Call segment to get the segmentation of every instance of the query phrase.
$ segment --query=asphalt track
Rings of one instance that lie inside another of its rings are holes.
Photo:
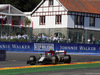
[[[29,66],[30,65],[26,64],[26,62],[28,59],[30,55],[37,55],[35,56],[39,57],[39,54],[33,53],[7,53],[6,60],[7,61],[4,61],[0,62],[0,68],[9,67],[25,66]],[[100,75],[100,68],[99,67],[97,68],[93,68],[79,69],[64,70],[57,71],[53,71],[41,72],[35,73],[21,74],[22,75],[46,75],[44,74],[49,75]],[[96,61],[100,61],[100,56],[90,55],[71,55],[72,59],[72,63],[83,62],[89,62]]]
[[[0,62],[0,68],[7,67],[11,67],[24,66],[28,66],[28,64],[26,64],[26,63],[29,58],[29,56],[34,55],[38,57],[39,57],[39,54],[33,53],[7,53],[6,56],[6,61],[4,61]],[[71,55],[72,61],[72,63],[81,62],[89,62],[96,61],[100,61],[100,56],[90,55]]]

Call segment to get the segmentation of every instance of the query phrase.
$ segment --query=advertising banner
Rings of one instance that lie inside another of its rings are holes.
[[[51,49],[54,50],[54,44],[50,43],[34,43],[34,51],[47,51]]]
[[[31,48],[35,45],[32,46],[32,44],[27,42],[28,43],[22,42],[0,42],[0,50],[15,51],[31,51],[32,50],[33,52],[33,48]]]
[[[66,50],[68,52],[80,52],[84,53],[82,52],[87,53],[100,53],[100,45],[96,44],[74,44],[60,43],[36,43],[22,42],[0,42],[0,50],[14,51],[23,52],[35,52],[33,51],[37,52],[36,51],[40,52],[49,51],[50,49],[55,50]]]

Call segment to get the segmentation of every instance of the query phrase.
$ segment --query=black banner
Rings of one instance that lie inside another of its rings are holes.
[[[5,61],[6,59],[6,50],[0,50],[0,61]]]

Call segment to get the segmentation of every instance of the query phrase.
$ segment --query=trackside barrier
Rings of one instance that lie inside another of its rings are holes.
[[[0,61],[5,61],[6,59],[6,50],[0,50]]]
[[[76,53],[80,53],[78,52],[85,53],[100,53],[100,45],[98,44],[74,44],[60,43],[35,43],[31,42],[33,43],[27,42],[0,42],[0,50],[4,50],[12,52],[14,51],[15,52],[42,52],[49,51],[51,49],[60,51],[58,50],[66,50],[67,52]]]

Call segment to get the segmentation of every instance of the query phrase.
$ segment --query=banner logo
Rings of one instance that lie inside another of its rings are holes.
[[[44,51],[42,50],[46,51],[51,49],[54,50],[54,44],[42,43],[34,43],[34,50],[40,50]]]

